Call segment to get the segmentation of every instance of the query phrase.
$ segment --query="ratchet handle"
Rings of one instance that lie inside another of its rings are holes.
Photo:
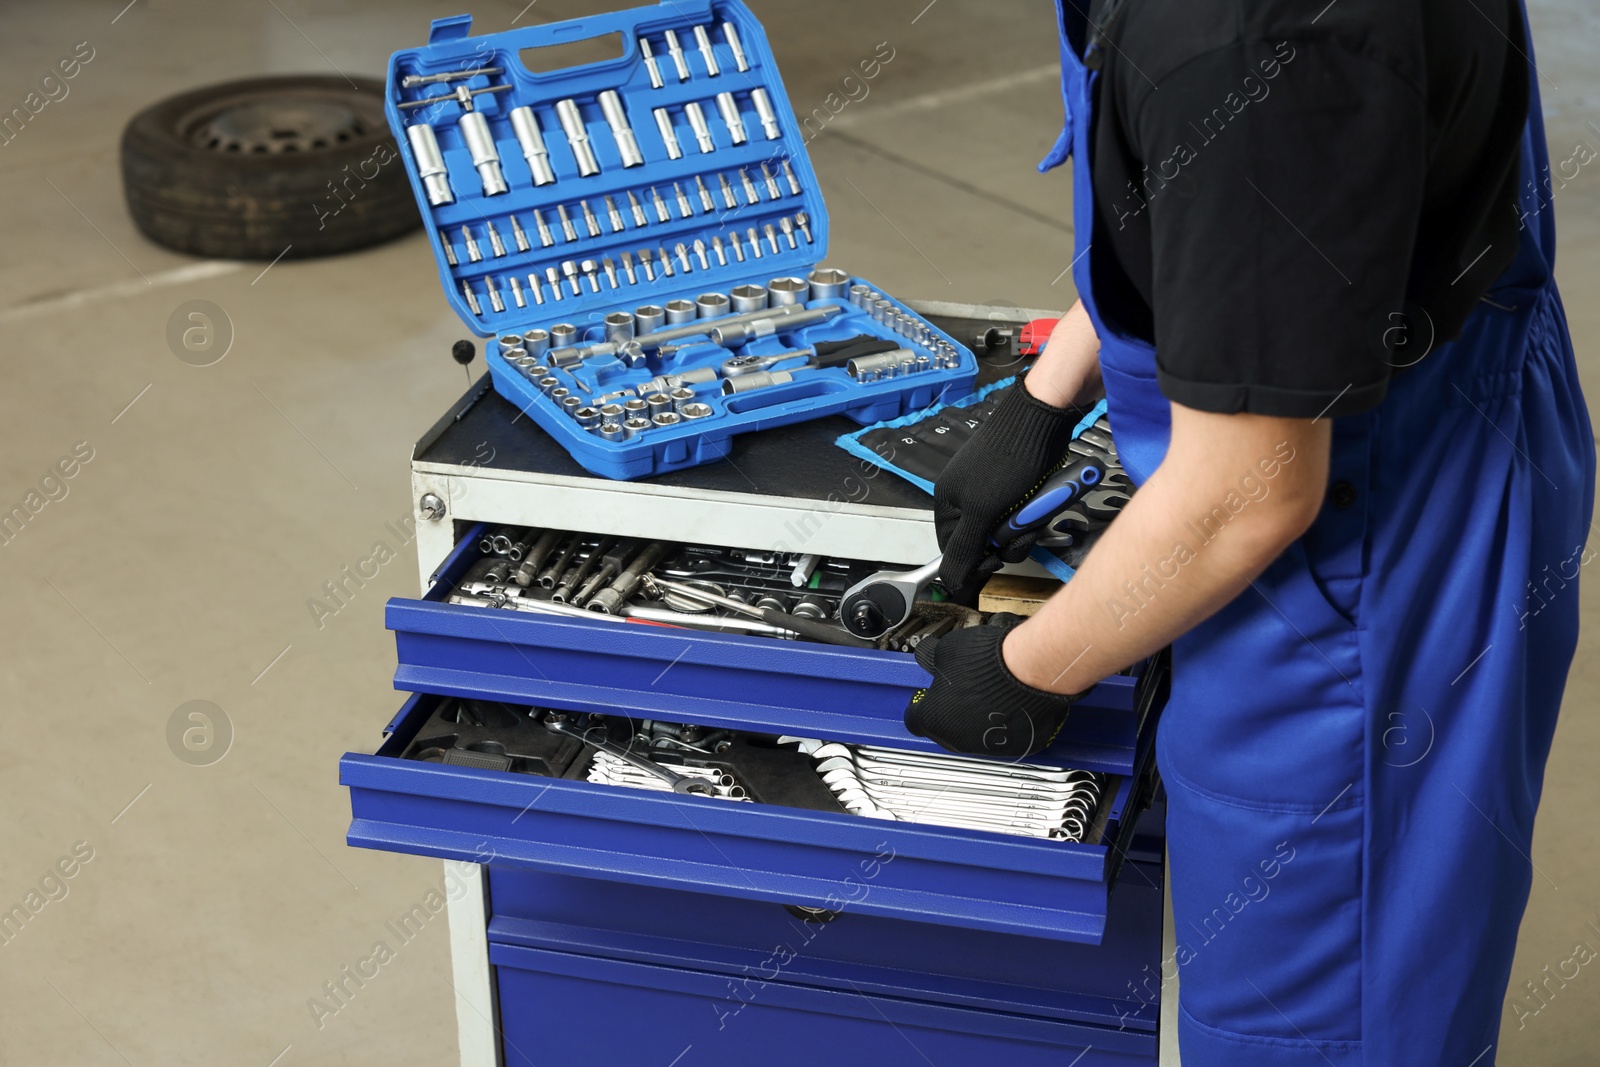
[[[1002,547],[1019,537],[1041,529],[1054,517],[1080,499],[1107,476],[1104,465],[1097,460],[1087,457],[1079,457],[1056,470],[1012,513],[997,526],[990,537],[991,546]]]

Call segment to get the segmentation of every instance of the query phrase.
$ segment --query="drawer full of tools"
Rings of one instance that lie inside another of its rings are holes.
[[[389,63],[386,106],[451,305],[476,334],[496,338],[487,361],[496,390],[524,410],[586,469],[609,478],[634,478],[721,459],[736,433],[839,413],[870,424],[969,394],[978,370],[972,352],[863,279],[822,264],[828,248],[828,212],[806,150],[807,134],[788,99],[761,25],[738,0],[677,1],[472,37],[470,16],[435,20],[427,46],[397,51]],[[591,44],[589,61],[552,67],[549,51]],[[605,40],[617,43],[615,55],[594,60]]]
[[[906,732],[903,714],[914,692],[932,680],[911,654],[920,642],[981,621],[979,612],[941,600],[936,586],[928,586],[910,605],[905,620],[873,640],[858,637],[840,623],[841,605],[876,574],[901,570],[869,561],[601,535],[569,530],[468,525],[423,598],[389,600],[385,618],[397,642],[397,690],[517,702],[566,711],[634,716],[927,753],[942,753],[934,743]],[[1098,773],[1131,774],[1146,752],[1164,693],[1165,673],[1157,658],[1105,679],[1077,702],[1053,745],[1032,760]]]
[[[341,782],[351,790],[353,845],[559,874],[779,903],[817,913],[848,912],[1083,943],[1098,943],[1105,934],[1108,894],[1133,841],[1138,815],[1151,801],[1157,783],[1149,752],[1129,774],[1104,774],[1056,764],[1016,764],[679,721],[562,710],[503,701],[419,694],[404,704],[375,755],[349,753],[341,760]]]

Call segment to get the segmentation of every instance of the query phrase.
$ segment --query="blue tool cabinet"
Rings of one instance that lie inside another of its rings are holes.
[[[482,381],[418,443],[411,465],[423,593],[389,602],[401,706],[371,751],[346,753],[339,772],[352,800],[351,844],[447,860],[471,891],[449,905],[462,1064],[836,1064],[1157,1064],[1160,1047],[1164,826],[1152,741],[1166,692],[1163,660],[1103,683],[1075,713],[1054,749],[1040,757],[1112,775],[1094,844],[1078,844],[645,791],[397,758],[441,699],[460,695],[928,750],[899,723],[907,690],[927,680],[910,655],[577,620],[447,604],[442,595],[466,566],[481,524],[556,525],[612,534],[795,551],[798,529],[808,550],[916,565],[935,551],[927,495],[831,445],[846,420],[836,417],[742,437],[735,460],[626,484],[591,476]],[[866,488],[839,503],[834,490],[854,477]],[[995,311],[974,308],[972,324],[990,325]],[[958,337],[970,323],[940,319]]]

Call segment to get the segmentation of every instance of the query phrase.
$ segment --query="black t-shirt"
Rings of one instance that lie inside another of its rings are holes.
[[[1089,11],[1091,63],[1101,63],[1093,164],[1097,216],[1089,263],[1102,312],[1114,328],[1156,343],[1160,386],[1168,399],[1198,410],[1306,417],[1357,413],[1380,402],[1395,367],[1458,335],[1470,310],[1516,253],[1519,140],[1529,101],[1524,33],[1517,0],[1205,0],[1105,0]]]

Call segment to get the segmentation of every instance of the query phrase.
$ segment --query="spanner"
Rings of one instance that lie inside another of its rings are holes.
[[[923,566],[908,572],[884,571],[870,576],[849,589],[841,600],[839,617],[842,624],[857,637],[873,639],[891,631],[909,619],[915,599],[937,575],[942,561],[942,554]],[[1047,477],[1020,505],[997,526],[989,538],[991,546],[1003,546],[1018,537],[1041,528],[1105,477],[1106,469],[1097,458],[1073,457]]]
[[[575,738],[583,743],[612,756],[667,783],[674,792],[706,796],[715,796],[715,789],[711,782],[702,779],[686,777],[675,773],[649,759],[603,737],[590,737],[589,733],[603,728],[591,725],[587,730],[579,730],[563,719],[552,721],[547,718],[544,722],[546,729],[556,733]]]

